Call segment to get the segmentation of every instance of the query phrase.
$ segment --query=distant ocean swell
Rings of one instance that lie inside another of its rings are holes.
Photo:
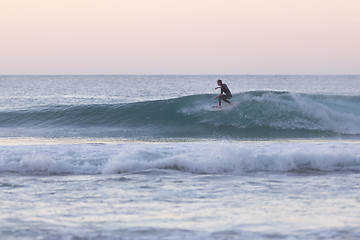
[[[0,126],[4,131],[3,136],[15,136],[72,137],[76,136],[93,137],[148,138],[230,138],[238,139],[249,138],[327,137],[342,135],[355,136],[360,136],[360,96],[343,96],[311,95],[286,92],[260,91],[235,94],[232,99],[233,105],[229,106],[225,103],[222,111],[216,111],[210,107],[217,104],[212,95],[206,94],[163,100],[118,104],[70,105],[46,106],[36,107],[20,110],[0,110]],[[12,128],[13,135],[9,134]]]
[[[82,174],[108,174],[142,172],[147,171],[153,172],[160,171],[177,171],[198,174],[217,174],[221,173],[236,174],[242,174],[250,172],[298,173],[355,172],[360,172],[360,162],[359,143],[341,143],[335,142],[331,143],[306,143],[244,142],[236,143],[215,141],[217,142],[167,143],[133,143],[111,144],[68,144],[21,146],[0,146],[0,173],[13,173],[25,175]]]

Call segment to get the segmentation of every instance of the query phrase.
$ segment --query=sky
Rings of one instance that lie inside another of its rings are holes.
[[[159,74],[230,74],[251,75],[274,74],[331,74],[360,74],[360,0],[354,0],[0,0],[0,75],[23,74]]]

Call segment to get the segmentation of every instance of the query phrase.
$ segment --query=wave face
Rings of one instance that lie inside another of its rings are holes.
[[[293,143],[259,142],[234,142],[218,141],[210,142],[172,143],[133,143],[111,144],[75,144],[0,146],[0,173],[14,173],[26,175],[49,175],[66,174],[75,175],[131,173],[133,172],[173,170],[198,174],[217,174],[221,173],[238,174],[257,172],[296,173],[317,173],[321,172],[328,173],[334,172],[339,173],[360,172],[359,143],[341,143],[337,142],[321,143]]]
[[[307,138],[345,136],[356,137],[360,136],[360,96],[339,96],[299,94],[288,92],[254,91],[234,95],[232,99],[232,105],[223,104],[223,109],[219,111],[210,107],[217,102],[212,99],[213,95],[206,94],[190,96],[172,99],[120,104],[66,105],[36,107],[20,110],[4,111],[0,112],[0,127],[3,131],[2,136],[67,137],[106,137],[129,138],[226,138],[235,139],[258,138]]]

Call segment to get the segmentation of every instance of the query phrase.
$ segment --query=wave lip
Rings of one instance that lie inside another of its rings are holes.
[[[318,172],[329,173],[333,172],[340,173],[352,172],[360,173],[360,165],[359,143],[311,143],[241,142],[232,143],[228,142],[194,142],[190,143],[134,143],[112,144],[69,144],[22,146],[0,146],[0,173],[14,173],[26,175],[89,174],[113,174],[161,170],[172,170],[200,174],[240,174],[256,172],[301,173],[309,173]]]
[[[311,95],[286,92],[262,91],[234,94],[232,99],[233,105],[229,106],[224,103],[222,111],[215,111],[211,106],[216,104],[211,95],[207,94],[190,96],[172,99],[120,104],[103,104],[36,107],[22,110],[6,111],[0,112],[0,127],[6,132],[7,128],[13,132],[17,132],[23,136],[45,136],[50,133],[52,137],[72,137],[76,136],[95,137],[144,138],[232,138],[236,139],[251,138],[300,138],[348,136],[360,137],[360,96],[345,96]]]

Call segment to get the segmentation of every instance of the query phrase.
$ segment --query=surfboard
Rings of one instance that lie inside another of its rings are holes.
[[[219,106],[220,105],[215,105],[211,106],[210,111],[217,111],[226,110],[230,110],[236,105],[233,103],[231,104],[222,104],[220,109]]]
[[[208,111],[221,111],[222,109],[223,108],[219,108],[218,105],[214,105],[216,106],[210,106],[212,107],[208,108]]]

